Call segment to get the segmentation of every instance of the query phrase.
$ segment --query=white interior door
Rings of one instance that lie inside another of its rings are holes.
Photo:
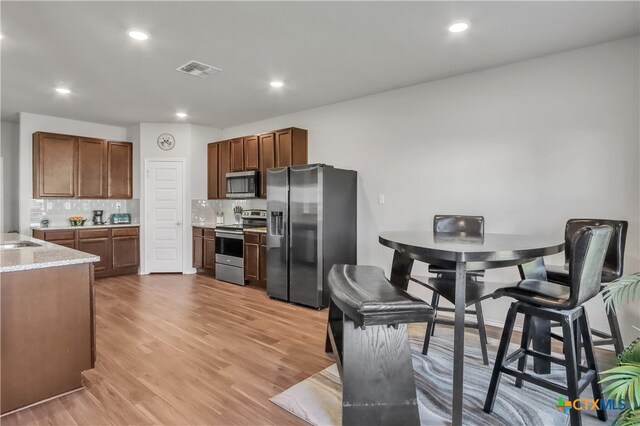
[[[183,190],[183,161],[149,161],[147,165],[146,182],[146,214],[147,224],[145,228],[146,254],[146,269],[147,273],[162,272],[183,272]]]

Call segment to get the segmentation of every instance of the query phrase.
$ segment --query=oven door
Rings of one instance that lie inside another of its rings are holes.
[[[215,246],[216,262],[230,266],[243,267],[243,258],[244,240],[242,232],[224,231],[216,231]]]
[[[226,196],[229,198],[256,198],[258,194],[258,171],[247,171],[245,172],[241,172],[227,173],[226,176],[227,189]]]

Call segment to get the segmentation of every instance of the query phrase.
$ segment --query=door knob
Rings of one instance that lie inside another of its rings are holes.
[[[177,226],[181,226],[181,221],[177,221],[176,224]]]

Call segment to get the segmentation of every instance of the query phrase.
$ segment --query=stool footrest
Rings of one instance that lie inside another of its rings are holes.
[[[433,321],[433,323],[437,324],[453,326],[455,325],[455,321],[453,320],[445,319],[441,319],[436,317]],[[478,329],[479,325],[477,323],[465,322],[464,325],[465,328],[471,328]]]
[[[601,330],[591,329],[591,333],[596,336],[601,338],[608,339],[613,339],[613,336],[605,332],[599,331]]]
[[[455,308],[444,307],[440,307],[440,305],[437,310],[440,311],[445,312],[449,312],[453,313],[455,312]],[[478,313],[474,310],[465,310],[465,314],[475,315]]]
[[[507,367],[503,367],[501,371],[509,375],[545,388],[550,389],[560,394],[565,395],[568,393],[567,387],[558,384],[541,378],[530,374],[525,372],[521,372],[515,369]]]
[[[607,339],[595,340],[593,341],[593,345],[596,346],[613,345],[618,341],[614,338],[609,338],[611,339]]]

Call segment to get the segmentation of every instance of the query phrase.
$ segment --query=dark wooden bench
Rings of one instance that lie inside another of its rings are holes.
[[[407,323],[432,321],[434,311],[429,304],[392,285],[386,278],[382,269],[374,266],[334,265],[329,273],[328,282],[331,298],[328,321],[326,351],[334,354],[343,384],[343,425],[416,425],[420,423],[416,398],[416,392],[407,327]]]

